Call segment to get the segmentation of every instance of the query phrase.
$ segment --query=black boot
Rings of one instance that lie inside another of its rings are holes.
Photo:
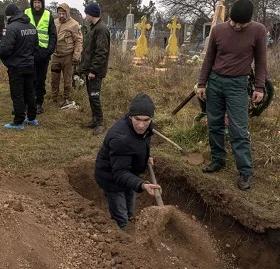
[[[217,172],[224,168],[225,166],[225,162],[212,162],[206,166],[202,168],[202,172],[205,173],[210,173]]]
[[[84,126],[87,128],[94,129],[95,128],[99,125],[98,124],[96,121],[91,121],[86,125]]]
[[[238,188],[243,191],[249,190],[251,188],[252,176],[245,176],[240,174],[240,175],[237,182]]]

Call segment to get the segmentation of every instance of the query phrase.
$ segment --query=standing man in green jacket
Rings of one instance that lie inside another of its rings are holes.
[[[252,21],[253,9],[253,3],[249,0],[237,0],[233,5],[230,14],[230,20],[224,23],[219,24],[214,27],[211,34],[207,51],[201,71],[198,84],[198,89],[197,93],[199,98],[207,100],[207,112],[209,132],[209,141],[211,149],[212,162],[204,168],[202,172],[209,173],[221,170],[225,165],[226,154],[224,142],[225,125],[224,122],[226,112],[229,120],[229,132],[231,145],[239,175],[237,183],[240,190],[248,190],[251,186],[253,169],[248,128],[248,98],[247,85],[252,63],[254,60],[255,68],[255,87],[252,98],[253,103],[258,103],[262,101],[264,94],[265,82],[267,66],[266,65],[266,29],[262,24]]]
[[[31,0],[30,5],[31,7],[25,10],[25,14],[30,18],[30,22],[36,27],[38,33],[39,41],[39,47],[35,54],[35,88],[36,96],[37,114],[40,114],[44,112],[43,108],[44,96],[46,93],[45,86],[45,82],[47,74],[49,62],[50,58],[54,51],[56,46],[57,36],[56,28],[55,26],[53,17],[49,11],[45,9],[45,4],[44,0]]]
[[[110,33],[108,29],[101,19],[100,14],[100,6],[96,3],[92,3],[85,7],[86,20],[90,23],[88,31],[85,37],[84,48],[82,55],[81,70],[86,76],[86,83],[89,100],[92,112],[92,120],[88,127],[93,128],[93,134],[97,135],[104,132],[103,121],[103,115],[101,103],[100,98],[102,79],[105,78],[107,72],[110,49]]]

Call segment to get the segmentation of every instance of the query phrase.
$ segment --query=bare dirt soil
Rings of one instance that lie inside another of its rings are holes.
[[[37,268],[144,268],[199,268],[204,269],[228,268],[261,269],[265,268],[278,269],[280,264],[279,247],[274,247],[267,242],[266,238],[245,230],[231,219],[227,219],[208,208],[197,194],[179,181],[172,187],[169,181],[169,175],[166,169],[164,173],[156,172],[164,189],[163,198],[166,203],[176,206],[176,210],[168,205],[163,208],[153,207],[154,201],[146,194],[140,195],[137,200],[138,206],[136,225],[130,224],[127,231],[121,231],[109,217],[104,199],[103,194],[94,181],[93,170],[94,159],[85,157],[77,159],[73,164],[64,169],[44,171],[40,169],[31,173],[26,172],[20,176],[12,174],[7,170],[1,171],[0,182],[0,268]],[[168,167],[164,161],[159,159],[160,167]],[[173,176],[175,171],[169,171]]]
[[[205,268],[205,254],[209,255],[209,261],[220,266],[212,268],[225,268],[219,258],[219,254],[214,251],[214,242],[198,223],[200,234],[191,235],[187,241],[183,239],[188,235],[187,231],[182,237],[178,235],[174,238],[168,238],[171,227],[169,223],[165,232],[154,245],[148,246],[143,243],[141,233],[134,232],[134,224],[126,232],[119,230],[109,217],[104,202],[103,194],[94,181],[92,173],[93,160],[85,159],[79,159],[76,163],[64,170],[45,171],[41,170],[19,176],[13,175],[6,171],[2,171],[0,179],[0,237],[1,243],[0,260],[1,268],[32,268],[36,269],[47,268]],[[199,248],[194,248],[194,252],[190,251],[194,245],[199,246],[201,240],[212,248],[203,248],[204,252],[199,253]],[[186,246],[192,254],[192,259],[183,251]],[[161,256],[165,251],[169,252],[169,258],[162,259]]]

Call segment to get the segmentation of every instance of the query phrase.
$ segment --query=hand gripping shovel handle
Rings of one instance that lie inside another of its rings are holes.
[[[164,206],[163,200],[162,199],[161,194],[159,189],[155,189],[155,196],[156,202],[158,206]],[[148,162],[148,167],[151,178],[151,180],[153,184],[157,184],[157,182],[154,172],[152,165],[149,163]]]

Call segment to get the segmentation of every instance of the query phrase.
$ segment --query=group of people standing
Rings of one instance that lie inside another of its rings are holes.
[[[95,134],[103,133],[103,116],[100,95],[102,80],[106,75],[110,50],[110,34],[100,15],[100,6],[96,3],[91,3],[85,8],[86,20],[89,25],[84,37],[78,22],[71,17],[70,8],[65,2],[57,7],[58,18],[54,19],[50,11],[45,8],[44,0],[31,0],[30,7],[23,12],[14,4],[8,5],[5,11],[7,22],[6,34],[2,39],[0,45],[0,58],[8,70],[11,95],[13,103],[14,121],[3,126],[9,129],[24,129],[26,124],[35,126],[39,125],[36,115],[44,112],[43,104],[46,91],[46,79],[50,60],[51,74],[51,85],[52,99],[54,103],[63,106],[68,105],[71,101],[70,95],[72,86],[73,66],[79,65],[80,72],[86,76],[86,83],[92,114],[92,120],[88,127],[93,128]],[[63,101],[59,104],[59,89],[61,74],[63,74],[64,86]]]

